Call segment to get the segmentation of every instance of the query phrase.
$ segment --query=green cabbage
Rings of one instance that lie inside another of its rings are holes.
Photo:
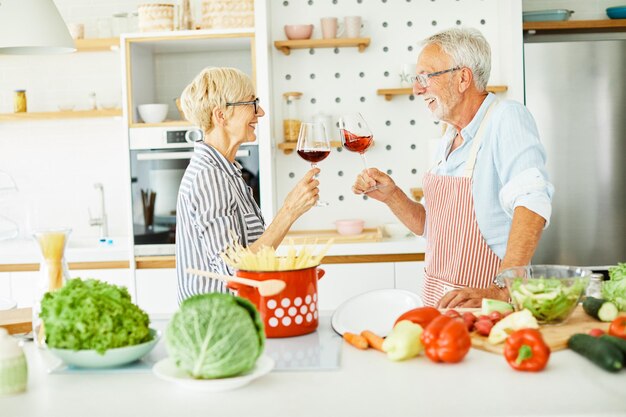
[[[626,263],[618,263],[618,265],[608,269],[609,271],[610,280],[603,283],[602,290],[603,299],[613,302],[617,306],[620,311],[626,311]]]
[[[77,278],[70,280],[58,290],[46,293],[42,299],[40,316],[44,323],[47,345],[53,348],[79,350],[95,350],[102,354],[109,349],[139,344],[150,340],[148,315],[133,303],[126,288],[91,279],[83,280]]]
[[[208,379],[234,376],[252,369],[256,361],[263,351],[265,339],[262,321],[254,305],[242,298],[227,294],[211,293],[193,296],[184,301],[169,323],[165,334],[167,351],[178,367],[197,379]]]

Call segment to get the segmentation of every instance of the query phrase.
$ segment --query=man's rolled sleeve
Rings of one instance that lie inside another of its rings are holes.
[[[501,190],[499,194],[500,203],[504,211],[512,218],[516,207],[523,206],[544,218],[546,222],[544,229],[548,227],[552,210],[551,203],[552,196],[554,192],[554,187],[541,173],[537,168],[530,168],[513,177]]]

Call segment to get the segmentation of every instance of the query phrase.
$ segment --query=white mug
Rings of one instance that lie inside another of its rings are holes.
[[[361,30],[362,24],[362,20],[360,16],[346,16],[344,19],[344,25],[345,33],[347,38],[359,38]]]
[[[401,65],[399,74],[400,82],[400,86],[404,88],[412,87],[413,83],[411,78],[414,77],[416,73],[416,63],[407,63],[402,65]]]

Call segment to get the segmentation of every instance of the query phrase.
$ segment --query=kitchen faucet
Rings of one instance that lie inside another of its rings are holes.
[[[104,188],[101,183],[95,183],[93,187],[99,191],[101,203],[101,216],[98,218],[93,218],[89,209],[88,208],[90,220],[89,222],[90,226],[100,226],[100,239],[108,237],[108,225],[106,212],[105,207],[105,201]]]

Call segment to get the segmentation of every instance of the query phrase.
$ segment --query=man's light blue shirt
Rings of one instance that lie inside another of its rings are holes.
[[[551,201],[554,189],[548,178],[545,167],[546,157],[545,149],[540,142],[536,125],[532,116],[525,106],[515,101],[502,100],[494,110],[484,129],[484,138],[479,150],[473,176],[473,194],[476,216],[479,228],[487,244],[501,260],[505,254],[514,209],[519,206],[523,206],[543,217],[548,227],[551,213]],[[491,92],[485,99],[474,118],[461,132],[464,141],[461,146],[448,155],[451,146],[457,131],[453,128],[449,128],[444,135],[437,152],[436,161],[443,161],[430,171],[435,175],[464,176],[465,162],[469,156],[473,140],[489,106],[497,98]]]

